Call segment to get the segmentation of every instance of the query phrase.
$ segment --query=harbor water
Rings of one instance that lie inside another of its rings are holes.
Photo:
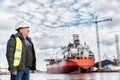
[[[29,80],[120,80],[120,73],[118,72],[103,72],[99,73],[87,73],[73,74],[53,74],[41,73],[37,73],[31,74],[31,79]],[[9,79],[10,75],[0,75],[0,80],[11,80]]]

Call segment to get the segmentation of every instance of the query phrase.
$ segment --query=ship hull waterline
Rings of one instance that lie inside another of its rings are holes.
[[[47,73],[70,73],[79,72],[80,73],[89,71],[89,70],[94,64],[95,59],[90,57],[84,57],[77,59],[78,58],[66,60],[60,61],[50,65],[47,65]]]

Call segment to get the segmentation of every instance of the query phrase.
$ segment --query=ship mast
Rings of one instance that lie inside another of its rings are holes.
[[[97,49],[98,55],[99,65],[99,69],[101,69],[102,68],[100,58],[101,58],[100,51],[100,47],[99,36],[98,23],[101,22],[108,21],[112,21],[112,18],[103,20],[98,20],[98,16],[97,15],[95,22],[94,22],[96,25],[96,32],[97,44]]]

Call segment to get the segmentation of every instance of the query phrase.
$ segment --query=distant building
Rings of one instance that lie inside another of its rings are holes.
[[[105,67],[109,65],[114,65],[115,67],[116,63],[112,61],[106,59],[106,60],[101,61],[101,67]],[[94,67],[98,68],[99,66],[99,62],[96,62],[93,67]]]

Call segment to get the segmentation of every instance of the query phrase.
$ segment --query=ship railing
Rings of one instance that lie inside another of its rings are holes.
[[[66,58],[69,59],[94,59],[94,57],[88,56],[79,56],[81,57],[77,56],[77,57],[70,56]]]
[[[43,61],[55,61],[55,59],[46,59]]]

